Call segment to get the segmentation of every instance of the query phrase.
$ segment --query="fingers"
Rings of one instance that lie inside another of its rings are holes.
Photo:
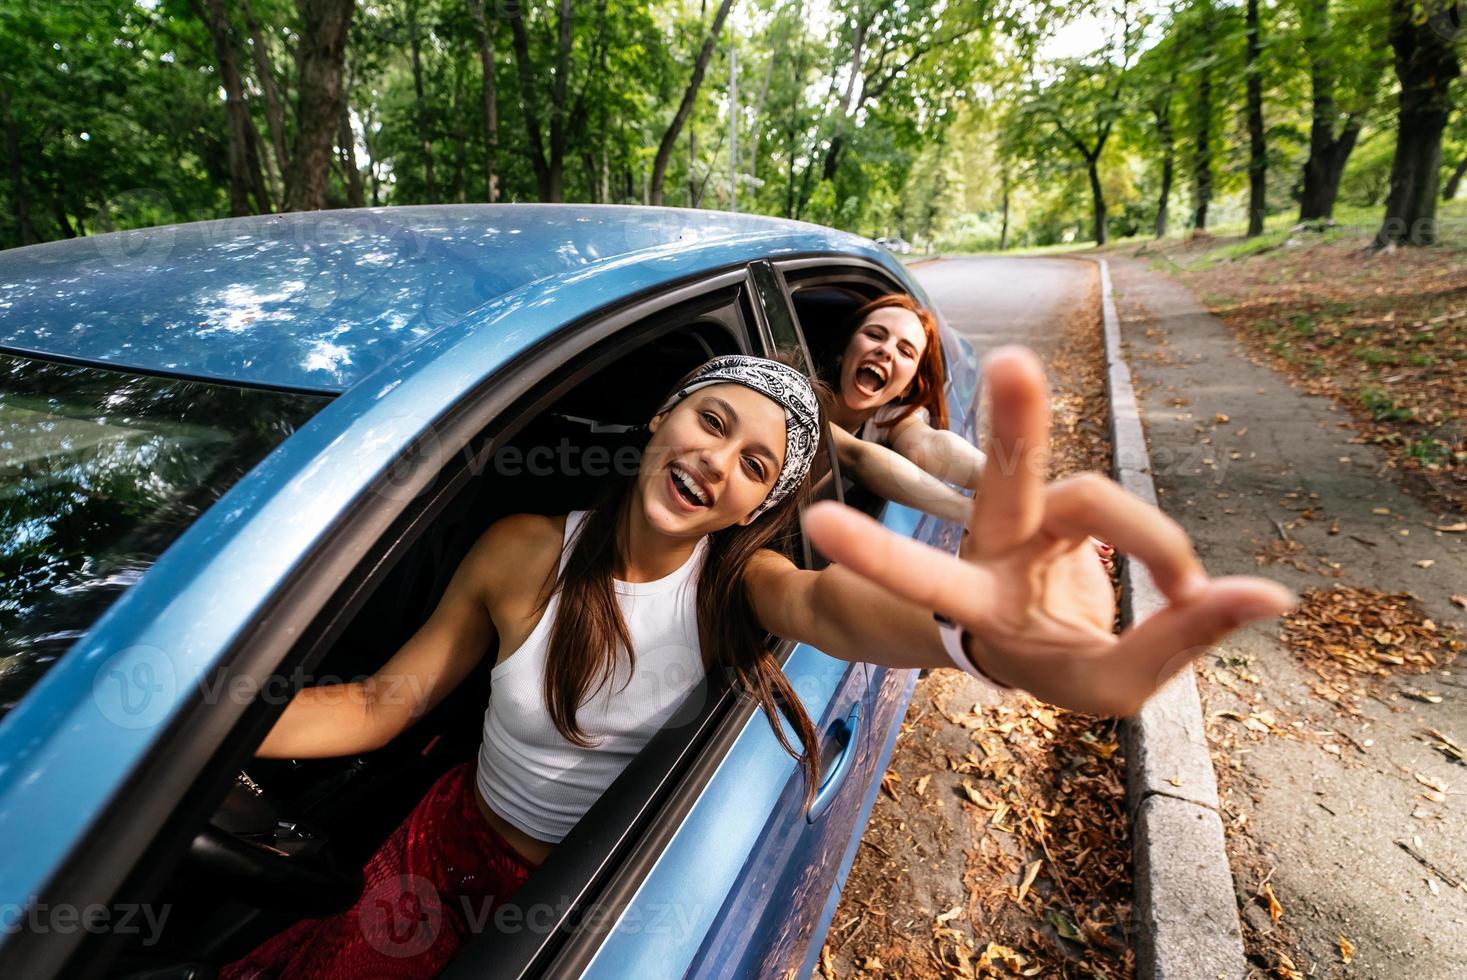
[[[1291,591],[1275,582],[1255,577],[1238,576],[1213,579],[1189,602],[1168,606],[1125,632],[1107,656],[1124,665],[1126,674],[1133,679],[1137,705],[1180,669],[1223,639],[1228,633],[1247,623],[1281,615],[1295,604],[1297,598]]]
[[[993,592],[991,575],[986,570],[895,533],[864,514],[829,500],[812,505],[804,512],[804,529],[811,543],[827,557],[905,599],[971,625],[987,618],[989,598]]]
[[[1044,509],[1044,484],[1048,450],[1049,420],[1048,392],[1041,363],[1032,350],[1009,345],[992,352],[984,361],[985,383],[990,393],[991,437],[970,524],[974,534],[974,557],[985,558],[1000,555],[1033,536],[1040,526]]]
[[[1114,482],[1097,474],[1083,474],[1052,484],[1047,490],[1043,529],[1056,536],[1066,538],[1097,537],[1145,563],[1160,591],[1172,602],[1184,602],[1195,597],[1207,584],[1208,580],[1187,534],[1178,523],[1158,509],[1126,491]]]

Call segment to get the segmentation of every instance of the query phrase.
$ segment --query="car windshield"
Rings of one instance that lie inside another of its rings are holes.
[[[0,354],[0,716],[4,716],[106,609],[213,502],[271,450],[331,399],[327,396],[254,389],[137,374]]]

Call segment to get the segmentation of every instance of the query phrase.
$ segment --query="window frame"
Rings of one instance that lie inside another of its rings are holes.
[[[232,713],[195,692],[174,721],[157,735],[143,764],[72,849],[37,901],[76,903],[74,896],[100,896],[103,902],[156,894],[175,872],[197,828],[210,818],[238,770],[285,708],[256,701]],[[468,477],[432,493],[362,494],[278,585],[269,602],[217,661],[217,670],[263,683],[307,642],[314,661],[330,648],[314,630],[332,631],[345,623],[435,519]],[[490,429],[497,443],[512,437],[533,415],[590,373],[659,335],[690,323],[678,313],[694,305],[737,311],[745,267],[741,263],[621,300],[565,326],[513,359],[428,423],[403,458],[420,459],[427,440],[464,447]],[[7,972],[100,976],[125,942],[124,935],[81,931],[69,934],[16,932],[0,948],[0,962]],[[747,351],[751,345],[747,325],[724,324],[736,346]],[[446,467],[435,466],[413,476],[431,487]],[[503,425],[519,403],[538,392],[532,404]]]
[[[470,942],[442,975],[446,978],[494,977],[521,980],[540,975],[575,976],[591,963],[688,814],[700,798],[730,748],[759,709],[757,703],[724,687],[715,693],[716,703],[699,719],[700,733],[708,731],[706,745],[677,732],[662,731],[583,818],[581,825],[546,860],[514,896],[521,908],[547,903],[554,907],[553,874],[539,875],[549,864],[558,873],[560,861],[578,860],[583,828],[601,825],[608,812],[628,794],[623,780],[642,778],[641,764],[656,756],[662,739],[677,740],[690,758],[685,772],[669,787],[659,805],[657,798],[648,799],[652,825],[639,837],[624,842],[626,851],[620,862],[607,861],[596,869],[606,880],[594,891],[596,916],[586,927],[579,924],[573,914],[563,913],[538,936],[525,929],[511,935],[488,934]],[[774,316],[788,317],[809,371],[816,370],[791,300],[791,288],[781,267],[847,267],[852,263],[866,264],[847,255],[831,254],[777,262],[758,260],[749,263],[744,299],[751,308],[762,354],[773,354],[777,343],[769,320]],[[799,644],[779,639],[773,653],[783,668]],[[837,487],[842,483],[839,462],[830,443],[831,465]],[[571,934],[557,945],[551,937],[563,931]],[[506,961],[518,961],[517,965],[506,969]],[[876,287],[888,281],[873,279]]]

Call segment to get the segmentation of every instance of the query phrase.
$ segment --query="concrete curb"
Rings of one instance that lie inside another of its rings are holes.
[[[1178,980],[1182,978],[1243,978],[1247,970],[1233,884],[1226,853],[1215,776],[1204,732],[1201,708],[1193,671],[1187,668],[1174,677],[1124,726],[1128,806],[1132,825],[1135,899],[1133,915],[1138,977],[1142,980]],[[1157,500],[1146,442],[1130,370],[1122,355],[1120,327],[1107,260],[1086,257],[1099,266],[1114,475],[1125,489],[1154,504]],[[1122,565],[1122,618],[1126,624],[1145,618],[1166,604],[1143,565],[1127,560]]]

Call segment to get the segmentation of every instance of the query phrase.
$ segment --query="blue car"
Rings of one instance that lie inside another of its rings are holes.
[[[465,552],[491,522],[514,512],[559,513],[589,505],[609,467],[635,464],[634,433],[679,376],[714,353],[794,351],[810,371],[843,348],[842,318],[874,294],[922,291],[887,251],[867,240],[809,224],[721,213],[616,207],[460,205],[262,216],[111,234],[0,252],[0,713],[0,977],[204,977],[296,919],[346,909],[361,892],[360,866],[442,772],[476,752],[494,657],[400,738],[368,755],[324,760],[256,760],[253,752],[298,687],[369,676],[425,621]],[[464,948],[446,976],[807,977],[813,969],[910,697],[917,672],[848,664],[807,646],[770,640],[825,742],[818,798],[804,809],[801,776],[753,701],[709,679],[642,752],[475,941]],[[912,536],[953,550],[957,529],[834,479],[830,491]],[[951,413],[971,439],[976,368],[969,346],[944,325]]]

